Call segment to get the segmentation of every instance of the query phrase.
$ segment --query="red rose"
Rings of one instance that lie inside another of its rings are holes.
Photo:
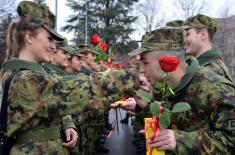
[[[167,56],[163,56],[161,57],[160,58],[159,63],[162,70],[166,72],[171,72],[176,70],[180,62],[181,61],[177,58]]]
[[[107,51],[108,46],[107,45],[105,42],[102,42],[99,44],[99,48],[103,51]]]
[[[91,43],[95,45],[96,45],[100,42],[100,38],[99,38],[98,34],[95,34],[91,36],[90,39]]]

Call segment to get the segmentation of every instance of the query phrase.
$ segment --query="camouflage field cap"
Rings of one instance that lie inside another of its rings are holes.
[[[61,49],[69,53],[69,54],[73,54],[73,53],[75,49],[76,48],[74,48],[68,44],[68,42],[66,38],[63,38],[63,41],[59,42],[56,42],[56,43],[59,47]]]
[[[73,55],[82,57],[87,58],[87,56],[81,53],[81,52],[78,47],[74,47],[74,50],[72,54]]]
[[[184,21],[182,20],[174,20],[169,22],[168,23],[167,21],[166,26],[173,27],[181,27],[184,23]]]
[[[181,29],[174,29],[162,28],[152,31],[148,36],[148,37],[143,40],[141,47],[129,53],[128,55],[132,57],[139,54],[149,51],[153,51],[172,50],[182,50],[184,45],[183,32]]]
[[[193,17],[188,18],[183,25],[182,28],[186,29],[191,28],[200,28],[198,29],[206,28],[211,30],[215,32],[216,32],[217,28],[217,24],[216,20],[208,16],[200,14],[197,15]]]
[[[78,47],[81,53],[92,53],[96,55],[100,54],[97,52],[99,51],[97,51],[88,44],[81,44],[79,45],[78,46]]]
[[[21,20],[29,21],[29,22],[37,24],[42,26],[51,33],[55,40],[62,41],[63,39],[63,37],[57,33],[54,29],[55,29],[55,24],[56,18],[54,14],[50,11],[49,7],[48,7],[44,5],[40,5],[36,3],[29,1],[22,1],[18,4],[17,9],[18,15],[19,15]]]
[[[142,46],[145,41],[150,35],[151,33],[150,32],[146,32],[141,38],[141,47],[136,49],[129,53],[127,54],[132,57],[141,53],[147,51],[147,49],[143,47]]]

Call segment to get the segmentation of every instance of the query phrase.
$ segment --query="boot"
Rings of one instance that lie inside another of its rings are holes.
[[[95,151],[98,153],[105,153],[105,154],[109,153],[109,149],[106,148],[98,142],[96,142],[95,145]]]

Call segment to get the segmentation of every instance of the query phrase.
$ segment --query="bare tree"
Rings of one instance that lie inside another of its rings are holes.
[[[42,5],[46,5],[46,4],[45,0],[34,0],[34,2],[39,4]]]
[[[205,11],[206,11],[206,5],[204,0],[177,0],[175,1],[175,5],[178,9],[182,20],[183,19],[184,20],[188,18],[189,17],[193,16],[197,14],[202,13]]]
[[[159,0],[146,0],[146,1],[139,3],[136,8],[137,13],[139,16],[138,20],[139,20],[138,24],[140,24],[142,29],[146,32],[150,32],[151,31],[157,27],[163,26],[164,16],[162,16],[161,7],[161,1]]]
[[[15,0],[7,0],[9,1],[4,0],[0,0],[0,13],[1,11],[0,18],[0,65],[4,59],[4,52],[6,49],[6,39],[8,26],[14,17],[14,13],[16,9],[15,6]]]
[[[233,5],[232,0],[225,0],[222,7],[220,7],[220,9],[218,11],[219,16],[222,18],[226,18],[232,15]]]
[[[1,20],[5,18],[10,13],[15,12],[15,0],[0,0],[0,5],[1,3],[0,8],[0,13],[1,11],[0,15],[0,18]]]

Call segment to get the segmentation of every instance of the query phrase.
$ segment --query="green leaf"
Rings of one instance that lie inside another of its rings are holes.
[[[190,111],[191,107],[188,103],[184,102],[179,102],[175,104],[174,105],[171,111],[171,112],[175,113],[188,111],[189,109]]]
[[[170,113],[166,111],[164,111],[158,122],[161,128],[162,129],[163,129],[167,128],[170,124]]]
[[[137,90],[139,91],[135,91],[136,95],[140,97],[144,102],[149,103],[150,102],[152,98],[149,94],[149,93],[146,92],[142,90]]]
[[[103,61],[105,63],[107,60],[109,56],[108,56],[106,52],[103,52],[101,49],[100,52],[98,48],[99,53],[100,54],[96,56],[95,61],[96,63],[100,61]]]
[[[155,90],[159,91],[162,90],[163,86],[163,83],[161,82],[156,82],[153,86]]]
[[[166,96],[175,95],[175,94],[172,89],[171,87],[167,87],[166,92]]]
[[[98,55],[97,57],[96,55],[95,61],[96,63],[100,61],[101,59],[100,55]]]
[[[154,101],[154,102],[150,104],[150,111],[155,117],[159,117],[158,116],[160,112],[160,104],[156,101]]]

